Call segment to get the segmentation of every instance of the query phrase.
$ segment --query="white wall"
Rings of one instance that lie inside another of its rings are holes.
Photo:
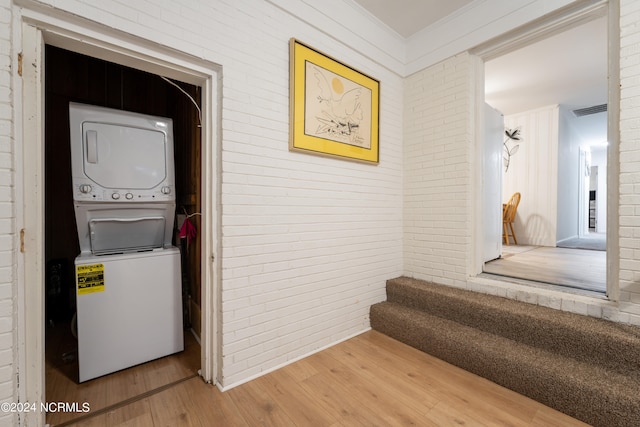
[[[637,24],[640,20],[640,3],[632,0],[620,0],[621,15],[620,60],[621,88],[620,93],[620,178],[619,194],[620,204],[619,208],[620,264],[620,311],[625,315],[622,319],[630,318],[640,325],[640,178],[640,84],[640,63],[637,58],[640,47],[640,28]]]
[[[521,139],[519,143],[520,148],[511,158],[510,167],[503,177],[503,196],[505,203],[514,192],[521,192],[521,199],[514,224],[514,228],[519,244],[529,245],[556,246],[558,210],[558,166],[559,106],[550,106],[505,117],[505,128],[521,127]]]
[[[460,54],[407,78],[405,82],[404,129],[404,262],[405,275],[446,284],[459,285],[466,282],[472,245],[471,236],[472,223],[470,214],[472,210],[471,183],[472,175],[472,137],[474,130],[472,116],[475,107],[472,101],[473,87],[473,67],[469,54]]]
[[[620,273],[620,303],[601,303],[568,294],[540,293],[473,277],[473,221],[477,214],[472,200],[477,168],[474,162],[473,58],[462,51],[573,1],[480,2],[486,14],[464,14],[432,31],[423,32],[407,42],[406,59],[403,43],[346,1],[276,0],[159,1],[138,8],[138,2],[50,0],[42,2],[47,13],[63,22],[76,16],[97,27],[102,23],[123,37],[157,43],[222,65],[222,73],[222,299],[223,383],[228,387],[367,328],[369,304],[384,299],[384,281],[400,273],[622,322],[640,324],[640,139],[638,94],[640,34],[640,4],[634,0],[622,0],[620,150],[620,263],[612,264]],[[293,36],[381,80],[381,163],[377,167],[288,152],[288,39]],[[19,46],[12,46],[10,18],[19,19],[19,9],[9,0],[0,0],[0,233],[0,400],[15,401],[17,348],[14,333],[17,316],[12,302],[17,291],[14,182],[20,178],[20,169],[15,166],[13,121],[21,107],[21,99],[13,99],[14,66]],[[0,425],[14,425],[12,414],[4,416]],[[20,6],[36,7],[41,3],[22,0]],[[460,32],[465,24],[473,24],[473,31]],[[402,84],[406,61],[409,77]]]
[[[559,111],[558,163],[557,200],[557,230],[556,243],[578,236],[579,232],[580,190],[580,180],[584,178],[580,176],[580,151],[581,139],[577,129],[578,123],[574,115],[569,107],[561,105]]]
[[[401,272],[401,129],[402,79],[369,57],[368,53],[377,53],[370,44],[360,44],[361,53],[342,40],[351,40],[351,35],[371,31],[366,22],[354,15],[350,28],[343,27],[330,16],[314,16],[313,25],[265,2],[230,0],[226,2],[201,2],[217,24],[207,28],[201,38],[207,58],[223,66],[222,163],[222,384],[228,387],[369,328],[369,305],[385,299],[385,280]],[[289,85],[288,39],[293,36],[381,81],[380,136],[380,164],[376,166],[289,152]]]
[[[522,127],[522,139],[519,143],[520,149],[511,159],[511,165],[504,177],[503,193],[505,201],[517,190],[524,194],[519,208],[515,224],[516,233],[520,243],[533,245],[554,246],[559,242],[578,236],[579,230],[580,146],[585,143],[581,130],[581,122],[573,114],[569,106],[551,106],[550,107],[508,116],[505,118],[506,127]],[[606,222],[606,195],[601,207]],[[604,163],[606,175],[606,156],[599,162]],[[556,200],[551,199],[555,191]],[[557,167],[553,164],[556,157]],[[557,134],[552,134],[557,128]]]
[[[326,3],[340,14],[322,14],[306,1],[286,1],[286,9],[265,0],[159,1],[152,7],[146,2],[46,1],[47,13],[62,21],[79,16],[105,25],[105,31],[116,30],[125,41],[149,40],[220,65],[222,78],[221,163],[221,311],[221,384],[227,388],[369,328],[369,305],[385,299],[385,280],[401,274],[402,204],[402,77],[378,61],[391,59],[376,46],[396,46],[397,39],[341,0]],[[372,165],[289,152],[289,38],[298,39],[381,81],[380,164]],[[10,276],[5,277],[7,291],[12,289]],[[11,380],[12,370],[9,364],[6,380]],[[10,200],[8,189],[0,195]],[[2,111],[11,116],[9,106]],[[40,4],[27,2],[36,9]],[[11,312],[11,305],[1,309]],[[9,342],[8,356],[13,356]]]
[[[631,324],[640,325],[640,184],[640,111],[639,94],[640,64],[637,53],[640,48],[640,3],[633,0],[620,0],[620,97],[620,205],[613,199],[614,209],[619,208],[619,242],[613,237],[610,244],[619,244],[620,259],[611,258],[609,265],[619,276],[619,300],[608,301],[558,292],[516,285],[479,277],[472,271],[465,282],[438,254],[443,242],[458,242],[454,251],[447,252],[447,256],[453,257],[457,265],[472,266],[478,257],[469,256],[464,242],[471,234],[466,221],[472,221],[477,212],[475,205],[453,218],[459,221],[445,220],[435,214],[448,196],[451,179],[431,168],[450,163],[459,163],[461,168],[473,169],[473,165],[464,161],[477,144],[466,145],[460,138],[452,140],[453,152],[445,153],[443,147],[448,122],[456,122],[463,116],[463,122],[472,123],[474,118],[466,108],[461,108],[458,115],[445,107],[455,99],[465,99],[467,94],[460,93],[459,87],[453,85],[440,89],[444,81],[443,68],[462,63],[468,65],[472,59],[462,61],[465,55],[455,55],[407,78],[408,95],[413,92],[414,99],[406,98],[405,103],[405,167],[407,175],[405,182],[405,274],[411,276],[507,297],[554,308]],[[460,197],[472,198],[467,189],[475,187],[476,175],[470,174],[469,181],[456,188]],[[551,156],[551,149],[538,154],[538,167],[558,164]],[[439,115],[429,122],[411,121],[412,116],[418,117],[421,109]],[[553,136],[553,117],[547,117],[547,124],[537,133]],[[412,159],[409,153],[413,150],[420,150],[431,155],[424,159]],[[550,192],[548,205],[555,204],[556,194]],[[544,234],[554,239],[555,231],[550,228],[550,232]],[[550,212],[548,218],[556,219],[556,212]],[[451,228],[445,232],[440,231],[446,224]],[[425,92],[423,103],[419,91]],[[523,159],[519,152],[514,159]],[[525,140],[532,137],[525,132]]]

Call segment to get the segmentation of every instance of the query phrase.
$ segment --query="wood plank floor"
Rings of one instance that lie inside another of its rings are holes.
[[[154,394],[130,400],[127,405],[90,413],[73,425],[92,426],[356,426],[515,426],[587,426],[578,421],[536,402],[403,344],[374,331],[370,331],[223,393],[198,378],[191,378]]]
[[[486,273],[568,287],[601,293],[606,292],[606,252],[602,251],[535,246],[503,246],[503,257],[486,263],[483,270]]]
[[[200,346],[192,334],[185,332],[185,351],[128,369],[78,384],[77,342],[72,336],[68,323],[62,323],[55,326],[49,326],[46,335],[45,379],[46,383],[45,397],[48,402],[88,402],[93,413],[121,403],[185,379],[195,377],[200,367]],[[68,412],[53,412],[47,414],[46,422],[51,425],[60,425],[78,417],[79,414]]]

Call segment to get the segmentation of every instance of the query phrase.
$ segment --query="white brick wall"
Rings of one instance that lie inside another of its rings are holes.
[[[471,262],[473,154],[472,103],[472,58],[463,53],[402,79],[397,55],[382,53],[378,46],[397,46],[397,39],[389,39],[377,25],[356,16],[334,18],[318,11],[312,0],[156,0],[143,3],[127,1],[78,0],[39,1],[61,18],[79,16],[137,38],[146,39],[222,65],[222,274],[222,327],[223,384],[229,387],[368,327],[368,305],[384,298],[384,281],[401,273],[456,286],[463,286],[569,310],[640,324],[640,257],[637,242],[640,236],[640,154],[639,150],[640,84],[640,3],[634,0],[621,0],[622,22],[621,200],[620,225],[622,306],[590,306],[584,299],[545,294],[532,299],[529,293],[482,282],[467,282]],[[373,166],[288,152],[288,39],[293,36],[381,80],[380,142],[381,164]],[[11,0],[0,0],[0,401],[14,398],[13,361],[5,352],[14,348],[12,302],[16,289],[14,244],[13,155],[12,122],[14,113],[11,96],[10,35]],[[0,424],[13,425],[11,418],[0,419]],[[354,8],[340,8],[347,15]]]
[[[620,7],[620,73],[621,79],[620,124],[620,198],[619,226],[620,240],[620,309],[623,320],[629,319],[636,324],[640,324],[640,249],[637,243],[640,239],[640,23],[640,2],[629,0],[620,0]]]
[[[385,298],[384,281],[401,272],[401,161],[400,146],[401,112],[393,106],[401,105],[402,83],[400,78],[352,50],[266,3],[257,8],[253,7],[238,6],[240,10],[228,9],[236,17],[223,19],[233,27],[238,20],[249,21],[242,29],[224,28],[221,32],[230,43],[207,55],[223,66],[222,249],[223,385],[231,386],[308,353],[367,328],[369,305]],[[373,166],[288,152],[288,39],[293,36],[384,82],[381,95],[385,100],[381,113],[381,164]]]
[[[461,54],[408,77],[405,82],[404,127],[404,265],[406,275],[445,284],[462,285],[466,283],[471,255],[472,198],[471,194],[472,142],[472,74],[471,59],[468,54]]]
[[[464,100],[471,96],[468,84],[470,71],[468,58],[463,53],[409,76],[405,82],[405,142],[404,155],[405,165],[404,258],[405,274],[415,277],[491,293],[574,312],[605,318],[614,321],[640,325],[640,249],[637,242],[640,238],[640,26],[640,2],[632,0],[621,0],[621,48],[620,53],[621,71],[620,152],[620,256],[619,271],[620,301],[612,303],[565,294],[465,277],[464,266],[472,264],[468,241],[472,233],[468,223],[475,209],[462,200],[471,201],[469,175],[472,146],[467,143],[471,113]],[[459,165],[460,181],[447,180],[446,173],[452,173],[451,164]],[[449,201],[458,202],[458,209],[453,208]],[[451,80],[460,80],[460,86],[452,84]]]
[[[147,1],[144,7],[136,1],[64,0],[53,2],[55,16],[63,18],[77,15],[140,38],[150,40],[222,65],[221,179],[222,222],[221,235],[222,358],[222,385],[228,387],[369,328],[369,305],[385,299],[385,280],[401,274],[402,207],[401,136],[402,78],[368,55],[378,55],[376,39],[385,37],[377,25],[360,15],[345,18],[351,27],[343,26],[328,15],[315,13],[312,24],[265,0],[217,0]],[[382,81],[380,120],[380,165],[371,165],[289,152],[289,40],[292,36]],[[370,52],[352,49],[348,36],[356,32],[373,35],[356,43],[363,48],[369,46]],[[308,10],[307,1],[287,1],[292,10]]]
[[[13,112],[12,105],[11,42],[11,0],[0,0],[0,402],[14,402],[16,397],[14,337],[14,306],[13,302],[15,290],[15,257],[13,252],[14,244],[14,199],[12,171],[13,167]],[[10,426],[15,424],[14,414],[0,413],[0,425]]]

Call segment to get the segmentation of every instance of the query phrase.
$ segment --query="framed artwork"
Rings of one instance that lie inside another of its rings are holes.
[[[294,39],[290,39],[290,150],[377,164],[379,160],[379,81],[372,78]]]

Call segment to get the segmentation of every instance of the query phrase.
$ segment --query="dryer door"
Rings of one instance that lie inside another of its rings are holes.
[[[151,189],[161,184],[167,177],[167,142],[165,133],[154,130],[137,128],[130,126],[86,121],[82,124],[83,130],[83,166],[86,176],[94,182],[104,188],[140,190]]]

